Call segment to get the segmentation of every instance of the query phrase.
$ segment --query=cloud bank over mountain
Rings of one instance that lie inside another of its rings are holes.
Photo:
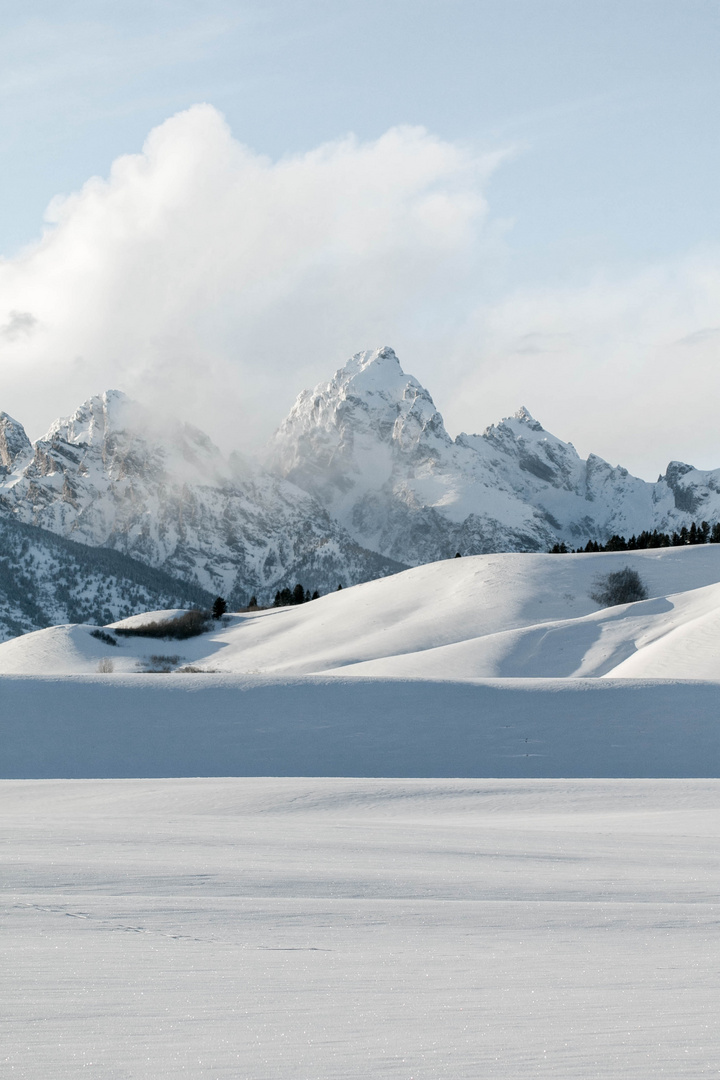
[[[95,176],[78,192],[52,201],[43,238],[0,266],[0,407],[25,419],[34,437],[60,412],[70,413],[78,401],[111,385],[191,419],[227,448],[261,442],[291,403],[298,386],[312,385],[345,356],[388,339],[410,356],[419,379],[432,383],[450,430],[477,430],[523,403],[585,452],[592,450],[652,478],[666,466],[669,451],[703,468],[717,464],[713,410],[720,377],[716,361],[720,264],[714,252],[690,253],[680,262],[629,269],[625,274],[521,288],[512,272],[512,223],[494,218],[487,185],[514,151],[487,152],[443,140],[418,127],[396,127],[370,143],[349,136],[302,154],[271,161],[238,142],[215,107],[199,104],[153,129],[140,153],[118,157],[107,180]]]
[[[480,155],[439,140],[418,128],[398,128],[367,144],[350,137],[274,163],[236,142],[217,110],[202,104],[172,118],[151,132],[141,153],[117,158],[108,179],[91,178],[80,192],[53,201],[42,241],[0,267],[5,408],[44,427],[50,401],[68,410],[90,391],[113,384],[144,399],[160,397],[181,413],[191,407],[204,427],[255,428],[279,409],[266,399],[291,395],[338,351],[356,352],[356,342],[416,320],[418,304],[440,311],[473,257],[488,210],[481,188],[501,155]]]

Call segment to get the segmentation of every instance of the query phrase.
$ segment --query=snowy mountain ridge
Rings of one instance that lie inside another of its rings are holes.
[[[39,528],[91,547],[111,548],[208,591],[223,594],[236,609],[255,594],[262,603],[271,600],[276,590],[299,582],[322,593],[449,556],[502,551],[545,551],[559,541],[574,547],[648,529],[673,531],[696,520],[720,521],[720,470],[703,472],[677,461],[653,485],[593,455],[582,460],[572,445],[547,432],[525,407],[479,434],[462,433],[452,440],[428,390],[403,370],[393,350],[385,347],[356,354],[328,381],[302,393],[269,444],[262,463],[224,457],[206,434],[191,425],[158,415],[113,389],[88,400],[71,416],[54,422],[45,436],[32,445],[18,420],[0,412],[0,517]]]
[[[393,351],[387,347],[355,355],[329,382],[302,393],[273,439],[267,455],[272,469],[314,495],[360,544],[411,564],[443,558],[457,550],[464,554],[496,551],[545,550],[559,540],[577,547],[590,539],[605,541],[614,533],[627,535],[654,528],[671,531],[700,518],[717,520],[720,515],[720,470],[705,473],[675,461],[653,485],[592,454],[583,461],[573,446],[546,432],[525,407],[480,434],[461,433],[452,441],[428,392],[413,378],[405,375]]]
[[[152,415],[118,391],[108,391],[84,403],[72,417],[56,421],[44,437],[31,446],[20,425],[9,417],[4,420],[6,471],[0,478],[0,514],[93,547],[109,547],[207,590],[225,595],[236,606],[243,606],[253,593],[267,600],[277,589],[299,581],[322,591],[393,572],[402,566],[360,547],[309,494],[236,456],[227,462],[207,436],[192,426]]]

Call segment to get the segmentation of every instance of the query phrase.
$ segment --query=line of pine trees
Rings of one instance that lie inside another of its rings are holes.
[[[699,525],[693,521],[689,529],[685,526],[671,534],[660,532],[656,529],[652,531],[644,530],[637,535],[633,535],[628,539],[617,534],[612,535],[605,545],[601,545],[597,541],[589,540],[584,548],[575,548],[574,553],[606,552],[638,550],[651,548],[674,547],[712,543],[720,543],[720,523],[716,523],[711,526],[707,521],[702,521]],[[557,543],[550,549],[550,553],[569,553],[573,550],[564,543]]]
[[[276,592],[273,607],[296,605],[320,598],[317,590],[311,595],[299,582],[293,590],[286,587]]]

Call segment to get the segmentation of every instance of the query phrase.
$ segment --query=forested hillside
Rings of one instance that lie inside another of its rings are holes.
[[[108,623],[143,610],[194,606],[209,607],[213,598],[200,587],[178,581],[167,574],[142,564],[113,550],[82,545],[35,527],[22,524],[9,517],[0,517],[0,640],[58,623],[75,622]]]

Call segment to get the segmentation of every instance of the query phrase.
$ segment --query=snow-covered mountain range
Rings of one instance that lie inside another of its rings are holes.
[[[328,382],[302,393],[273,439],[267,459],[271,469],[314,495],[360,544],[412,565],[460,552],[466,554],[496,551],[542,551],[560,540],[577,547],[591,539],[605,541],[614,533],[628,536],[653,527],[669,532],[695,521],[720,519],[720,470],[704,472],[674,461],[655,484],[644,481],[592,454],[583,461],[573,446],[546,432],[525,408],[481,433],[450,437],[428,391],[404,373],[392,348],[358,353]]]
[[[90,546],[109,547],[215,593],[223,593],[235,607],[245,605],[253,593],[266,599],[276,590],[299,580],[323,591],[394,572],[402,566],[360,547],[314,498],[293,485],[236,456],[227,461],[204,433],[186,424],[157,417],[115,390],[85,402],[72,417],[54,422],[46,436],[31,445],[19,423],[4,415],[0,416],[0,456],[5,474],[0,479],[0,513]]]
[[[0,412],[0,519],[36,527],[91,548],[110,548],[179,579],[224,596],[237,608],[255,594],[261,603],[297,581],[320,592],[382,576],[413,565],[453,556],[496,551],[543,551],[560,540],[572,546],[655,528],[668,532],[697,520],[720,521],[720,470],[704,472],[674,461],[656,483],[648,483],[592,455],[583,461],[573,447],[545,431],[526,409],[478,434],[450,437],[428,391],[403,371],[392,348],[358,353],[327,382],[302,393],[258,463],[235,456],[225,459],[206,434],[187,424],[158,416],[114,390],[85,401],[72,417],[56,421],[44,437],[32,445],[19,422]]]

